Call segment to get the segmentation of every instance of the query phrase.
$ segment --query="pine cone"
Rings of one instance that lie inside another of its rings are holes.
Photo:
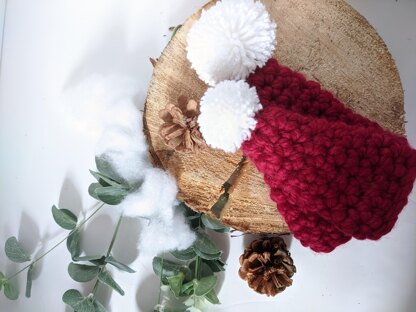
[[[192,152],[196,149],[202,148],[206,146],[206,144],[199,130],[197,120],[199,113],[199,104],[194,100],[189,100],[184,96],[180,96],[176,104],[168,103],[164,109],[159,111],[159,117],[165,121],[159,129],[159,135],[162,137],[166,144],[177,151],[184,152]]]
[[[279,237],[272,237],[260,239],[253,241],[240,257],[240,263],[239,276],[243,279],[247,281],[249,286],[257,292],[269,296],[273,296],[285,290],[285,288],[292,285],[292,277],[296,271],[293,261],[283,239]]]

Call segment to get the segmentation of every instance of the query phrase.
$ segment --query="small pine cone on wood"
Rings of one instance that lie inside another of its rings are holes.
[[[200,114],[199,107],[199,103],[194,100],[190,100],[185,96],[179,96],[177,103],[168,103],[165,108],[159,111],[159,116],[164,122],[159,129],[159,134],[166,144],[177,151],[189,153],[206,147],[206,144],[199,130],[199,126],[197,122],[198,115]]]
[[[268,237],[253,241],[240,257],[240,264],[239,275],[242,279],[247,281],[249,286],[255,291],[261,294],[265,294],[268,296],[273,296],[285,290],[285,288],[292,285],[292,277],[296,271],[293,261],[287,248],[285,243],[281,237],[276,237],[266,238]]]

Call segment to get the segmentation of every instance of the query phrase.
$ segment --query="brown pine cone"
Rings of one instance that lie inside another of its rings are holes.
[[[269,296],[273,296],[285,290],[285,288],[292,285],[292,277],[296,271],[293,261],[287,248],[285,243],[281,237],[273,237],[269,238],[264,238],[253,241],[240,257],[240,263],[239,276],[248,282],[249,287],[259,293]]]
[[[205,147],[206,144],[199,130],[199,127],[197,123],[197,118],[199,114],[199,104],[194,100],[188,100],[185,96],[181,96],[176,103],[170,103],[166,105],[165,109],[160,110],[159,115],[164,122],[159,129],[159,134],[166,144],[177,151],[182,152],[192,152],[195,150]]]

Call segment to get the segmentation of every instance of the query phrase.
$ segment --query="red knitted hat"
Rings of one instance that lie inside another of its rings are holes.
[[[257,124],[249,139],[243,143],[242,150],[253,162],[259,171],[263,173],[265,181],[270,187],[270,197],[276,202],[278,210],[284,218],[293,234],[304,245],[318,252],[329,252],[352,238],[377,240],[392,229],[411,192],[416,175],[416,151],[411,148],[405,138],[384,130],[377,124],[353,112],[347,108],[329,92],[322,89],[317,82],[307,81],[304,76],[278,64],[275,59],[270,59],[264,67],[258,69],[248,77],[248,83],[256,88],[263,109],[256,114]]]
[[[304,76],[278,64],[272,57],[276,42],[276,25],[261,2],[252,0],[221,0],[208,10],[202,12],[198,21],[194,23],[187,36],[187,56],[200,78],[211,86],[201,99],[201,113],[198,118],[199,128],[208,145],[231,153],[241,147],[244,153],[264,175],[264,180],[270,187],[270,195],[294,235],[305,246],[319,252],[329,252],[352,238],[376,240],[390,231],[406,203],[416,175],[416,151],[411,148],[405,138],[386,131],[377,124],[353,112],[347,108],[328,91],[321,89],[319,83],[306,80]],[[248,76],[247,83],[243,81]]]

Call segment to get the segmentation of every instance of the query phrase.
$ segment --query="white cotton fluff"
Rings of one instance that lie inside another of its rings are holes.
[[[109,159],[117,173],[121,175],[124,179],[132,184],[135,184],[141,180],[142,180],[146,169],[151,168],[151,165],[147,155],[147,151],[148,149],[144,135],[142,131],[142,116],[133,105],[128,109],[131,109],[131,114],[135,115],[135,122],[130,126],[121,124],[119,125],[112,125],[105,128],[96,146],[96,155],[98,156],[105,155],[107,159]]]
[[[195,239],[195,233],[190,228],[186,221],[184,216],[180,210],[174,208],[175,210],[172,219],[168,220],[163,220],[155,218],[151,220],[149,224],[145,226],[140,236],[139,247],[139,252],[145,255],[155,255],[164,252],[174,250],[182,250],[191,246]]]
[[[271,19],[265,7],[261,2],[252,0],[221,0],[209,9],[202,12],[201,17],[192,26],[187,36],[187,57],[192,67],[203,81],[212,86],[223,80],[237,80],[244,79],[259,66],[263,66],[272,55],[275,48],[276,32],[276,25]]]
[[[121,75],[91,75],[75,86],[66,89],[63,95],[63,106],[65,113],[65,118],[71,128],[75,128],[84,135],[89,135],[98,141],[95,152],[97,156],[105,155],[119,175],[123,177],[129,183],[134,184],[141,180],[145,169],[151,167],[147,154],[147,145],[143,132],[142,115],[135,105],[134,100],[137,95],[137,81]]]
[[[125,215],[133,217],[142,217],[151,218],[156,217],[167,221],[173,217],[173,208],[176,204],[176,196],[178,189],[174,178],[166,172],[160,169],[155,168],[151,168],[144,171],[144,182],[136,192],[129,194],[123,202],[118,206],[123,210]]]
[[[235,152],[245,140],[249,139],[257,123],[254,114],[262,108],[255,88],[249,86],[245,81],[230,81],[226,80],[213,87],[209,88],[203,96],[200,102],[200,109],[201,113],[198,119],[199,126],[201,133],[207,144],[214,148],[222,149],[226,152]]]
[[[177,187],[174,178],[166,172],[160,169],[154,168],[146,170],[144,177],[144,182],[140,188],[136,192],[129,195],[126,198],[119,206],[127,216],[136,217],[148,218],[150,222],[145,222],[143,230],[140,236],[139,247],[139,251],[144,254],[157,254],[164,251],[179,249],[179,250],[188,248],[195,239],[195,234],[191,230],[182,213],[177,207],[177,199],[176,201]]]

